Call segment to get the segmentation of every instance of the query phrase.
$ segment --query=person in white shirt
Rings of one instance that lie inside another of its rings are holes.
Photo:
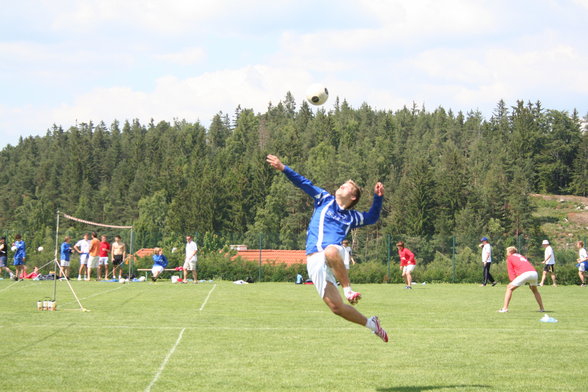
[[[547,273],[550,272],[553,287],[557,286],[556,285],[555,262],[555,257],[554,252],[548,240],[543,240],[542,245],[545,249],[544,254],[544,261],[541,263],[545,264],[541,281],[539,286],[543,286],[546,278]]]
[[[194,242],[192,236],[188,235],[186,238],[185,261],[183,267],[183,282],[186,283],[188,276],[188,271],[192,271],[192,275],[194,283],[197,283],[197,256],[198,248],[196,242]]]
[[[492,286],[495,286],[497,283],[493,277],[490,273],[490,269],[492,262],[492,248],[487,237],[483,237],[480,241],[481,241],[482,252],[483,272],[483,282],[481,286],[486,286],[488,282],[491,282]]]
[[[80,255],[80,265],[79,269],[78,280],[81,280],[86,278],[89,255],[90,245],[89,236],[87,233],[83,235],[83,239],[79,240],[74,246],[75,251],[77,251]]]
[[[579,251],[579,258],[577,259],[578,265],[578,272],[581,282],[581,287],[585,287],[585,272],[587,268],[588,264],[588,254],[585,248],[584,247],[584,243],[583,241],[579,241],[575,244]]]
[[[346,252],[344,260],[344,263],[347,270],[349,270],[351,264],[356,264],[355,260],[353,258],[352,253],[352,249],[350,245],[348,240],[344,239],[341,244],[345,250]]]

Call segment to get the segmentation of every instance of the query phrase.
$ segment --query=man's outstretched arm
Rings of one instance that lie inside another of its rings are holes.
[[[314,198],[319,194],[323,193],[328,194],[326,191],[321,188],[314,186],[312,182],[306,178],[282,163],[280,159],[276,156],[272,155],[267,155],[266,160],[271,166],[277,170],[282,171],[286,176],[293,184],[301,189],[310,196]]]
[[[383,202],[384,190],[384,185],[380,182],[376,182],[374,189],[374,195],[372,205],[369,211],[361,213],[363,218],[358,226],[361,226],[373,224],[377,222],[380,216],[381,211]]]

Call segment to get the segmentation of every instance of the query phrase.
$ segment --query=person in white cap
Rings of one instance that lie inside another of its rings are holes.
[[[492,248],[487,237],[483,237],[480,241],[481,242],[480,246],[482,249],[482,260],[484,268],[483,269],[483,281],[481,286],[486,286],[490,282],[492,286],[496,286],[497,282],[490,273],[490,268],[492,264]]]
[[[543,240],[542,245],[545,249],[544,252],[544,261],[541,263],[545,264],[543,271],[542,278],[539,286],[543,286],[548,272],[551,274],[552,285],[555,287],[556,285],[555,262],[555,257],[554,252],[548,240]]]

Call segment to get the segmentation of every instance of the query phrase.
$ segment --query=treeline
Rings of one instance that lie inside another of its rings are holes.
[[[524,235],[539,237],[539,224],[533,220],[529,193],[556,193],[582,195],[588,194],[588,142],[578,114],[542,108],[540,103],[517,102],[513,108],[500,101],[488,121],[478,112],[454,113],[441,107],[431,111],[415,105],[395,111],[375,110],[366,104],[356,109],[337,99],[333,109],[313,111],[305,101],[299,107],[289,92],[283,101],[260,113],[238,107],[233,115],[218,113],[207,129],[199,123],[182,121],[142,124],[138,121],[108,124],[83,123],[65,130],[56,125],[43,136],[21,138],[16,146],[6,146],[0,153],[0,231],[29,233],[29,243],[42,243],[53,235],[57,210],[88,220],[123,225],[134,225],[137,235],[149,233],[211,233],[222,240],[225,234],[256,247],[261,233],[265,233],[264,247],[302,249],[312,201],[266,164],[264,155],[272,153],[316,184],[332,192],[349,177],[365,187],[359,209],[369,209],[374,183],[381,181],[387,186],[382,222],[359,232],[363,244],[376,243],[383,247],[382,239],[388,234],[426,238],[432,242],[455,236],[460,244],[476,245],[481,234],[499,239]],[[64,228],[76,226],[73,222],[64,222]]]

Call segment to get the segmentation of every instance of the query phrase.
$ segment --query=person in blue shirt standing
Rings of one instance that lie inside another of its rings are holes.
[[[70,257],[73,252],[73,250],[69,242],[72,239],[68,236],[66,236],[63,243],[61,244],[60,251],[60,278],[69,280],[70,264]]]
[[[308,273],[320,296],[333,313],[351,322],[367,327],[385,342],[389,341],[387,333],[380,325],[378,317],[374,316],[368,319],[354,307],[344,303],[337,288],[337,280],[341,283],[346,298],[351,305],[355,305],[361,298],[361,294],[352,290],[347,270],[344,263],[346,250],[340,245],[351,229],[376,223],[379,218],[382,206],[384,191],[384,185],[378,181],[374,188],[374,196],[372,206],[368,212],[359,212],[352,209],[360,199],[361,190],[354,182],[350,180],[341,185],[333,196],[323,189],[313,185],[312,182],[282,163],[278,157],[273,155],[268,155],[266,159],[267,163],[277,170],[283,172],[292,183],[314,199],[314,210],[308,227],[306,244],[307,266]]]
[[[160,274],[164,271],[168,264],[168,261],[166,257],[163,253],[163,249],[158,247],[154,248],[155,253],[152,257],[154,263],[152,267],[152,281],[155,282]]]
[[[26,243],[22,240],[22,236],[20,234],[16,234],[12,249],[14,250],[13,264],[15,267],[15,280],[21,279],[22,280],[26,274]]]

